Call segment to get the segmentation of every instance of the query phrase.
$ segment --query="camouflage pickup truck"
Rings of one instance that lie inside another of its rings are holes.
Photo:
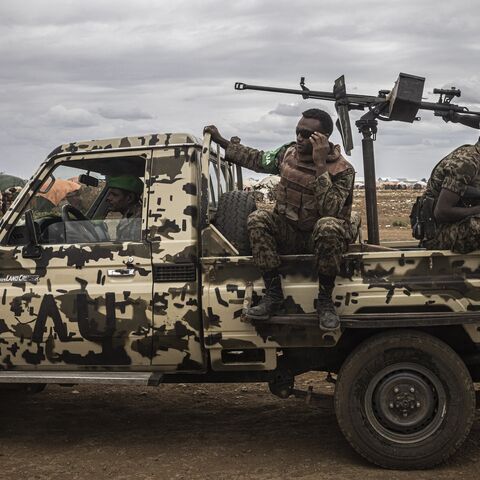
[[[257,324],[245,319],[241,311],[262,295],[263,283],[250,255],[244,220],[256,206],[249,193],[241,191],[241,171],[223,160],[221,149],[211,144],[208,134],[201,142],[191,135],[175,133],[73,143],[60,146],[51,153],[0,221],[0,383],[29,385],[33,390],[46,384],[117,383],[158,385],[169,382],[268,382],[271,392],[285,399],[294,392],[294,376],[313,370],[336,374],[335,409],[341,430],[354,448],[369,461],[388,468],[428,468],[448,458],[462,445],[473,422],[476,404],[473,382],[480,379],[480,254],[459,255],[448,251],[427,251],[413,245],[369,245],[359,242],[351,244],[335,287],[334,297],[342,329],[327,333],[319,330],[314,307],[317,285],[310,255],[284,256],[281,270],[288,312]],[[116,235],[119,218],[107,211],[108,178],[129,174],[143,180],[141,232],[137,238],[118,240]],[[53,193],[60,181],[79,184],[75,205]]]

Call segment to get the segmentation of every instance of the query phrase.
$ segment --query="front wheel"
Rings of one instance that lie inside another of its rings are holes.
[[[422,332],[412,331],[396,331],[375,336],[362,343],[347,359],[339,372],[335,394],[335,410],[340,428],[354,449],[369,461],[385,468],[402,469],[414,469],[429,468],[447,459],[459,448],[467,436],[473,423],[475,411],[475,394],[472,380],[464,363],[450,347],[438,339]]]

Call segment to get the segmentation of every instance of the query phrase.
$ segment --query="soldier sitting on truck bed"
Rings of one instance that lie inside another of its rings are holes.
[[[109,211],[122,213],[122,217],[117,225],[116,234],[116,241],[122,242],[131,241],[141,241],[141,221],[142,213],[141,196],[143,192],[144,186],[143,182],[138,177],[127,175],[118,176],[110,177],[107,182],[108,192],[106,200]]]
[[[341,155],[339,146],[331,144],[328,139],[333,129],[333,123],[329,114],[319,109],[310,109],[304,112],[296,127],[296,141],[269,152],[260,151],[224,139],[215,126],[206,126],[204,132],[212,134],[212,139],[225,149],[226,160],[258,172],[281,175],[281,180],[277,188],[275,211],[257,210],[249,216],[247,224],[254,262],[261,269],[266,289],[264,296],[259,304],[248,309],[247,316],[256,319],[268,319],[270,315],[283,311],[284,299],[279,271],[280,261],[279,254],[315,253],[319,282],[317,306],[320,327],[324,330],[336,330],[340,323],[331,297],[342,256],[347,249],[350,237],[350,219],[355,171],[352,166]]]
[[[440,161],[434,168],[428,181],[425,193],[419,198],[420,203],[419,208],[430,209],[431,213],[420,213],[421,219],[425,222],[425,227],[416,238],[423,240],[422,245],[429,249],[447,249],[460,253],[467,253],[480,248],[480,140],[474,145],[464,145],[456,149]]]

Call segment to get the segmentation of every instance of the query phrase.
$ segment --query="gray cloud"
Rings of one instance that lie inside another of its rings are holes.
[[[43,116],[47,125],[50,125],[56,127],[72,128],[79,127],[89,127],[97,124],[96,115],[83,108],[68,108],[60,104],[61,105],[56,105],[50,108],[47,113]]]
[[[126,108],[126,107],[114,105],[98,108],[98,114],[107,119],[120,119],[132,121],[150,119],[154,118],[152,114],[144,111],[137,107]]]
[[[264,149],[292,140],[297,118],[303,110],[314,105],[334,113],[333,104],[261,92],[235,92],[232,87],[235,81],[298,88],[299,77],[305,75],[309,88],[330,91],[336,77],[345,73],[348,91],[375,95],[378,90],[391,88],[400,71],[426,77],[425,96],[433,102],[432,88],[455,85],[463,90],[459,101],[478,107],[480,82],[476,60],[479,54],[478,29],[479,6],[475,0],[460,0],[454,4],[430,0],[393,2],[365,0],[360,9],[356,1],[273,0],[234,2],[178,0],[174,3],[138,0],[134,4],[125,0],[82,0],[1,0],[0,5],[0,91],[2,95],[2,109],[0,113],[1,169],[26,177],[56,144],[68,141],[164,131],[190,131],[198,136],[204,124],[216,123],[227,136],[237,134],[246,142]],[[380,124],[376,145],[377,171],[390,176],[427,171],[449,150],[462,143],[474,141],[478,133],[455,125],[445,124],[430,113],[421,113],[422,121],[412,125]],[[361,175],[360,135],[355,131],[355,148],[352,159]],[[359,112],[352,112],[352,125],[359,116]]]

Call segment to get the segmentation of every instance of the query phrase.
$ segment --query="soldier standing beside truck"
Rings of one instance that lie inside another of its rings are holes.
[[[261,269],[266,289],[265,294],[259,304],[247,310],[246,316],[262,321],[283,310],[284,298],[279,270],[280,264],[279,254],[315,253],[319,282],[319,292],[317,302],[320,328],[324,330],[336,330],[340,323],[332,299],[335,278],[338,273],[342,254],[346,252],[351,234],[350,219],[355,171],[340,153],[340,147],[328,141],[333,129],[333,123],[329,114],[319,109],[310,109],[304,112],[296,127],[296,142],[284,145],[276,150],[265,152],[231,142],[222,137],[215,126],[206,126],[204,132],[212,134],[212,139],[224,148],[226,160],[257,172],[281,175],[281,180],[277,188],[275,211],[257,210],[249,216],[247,224],[255,264]]]

